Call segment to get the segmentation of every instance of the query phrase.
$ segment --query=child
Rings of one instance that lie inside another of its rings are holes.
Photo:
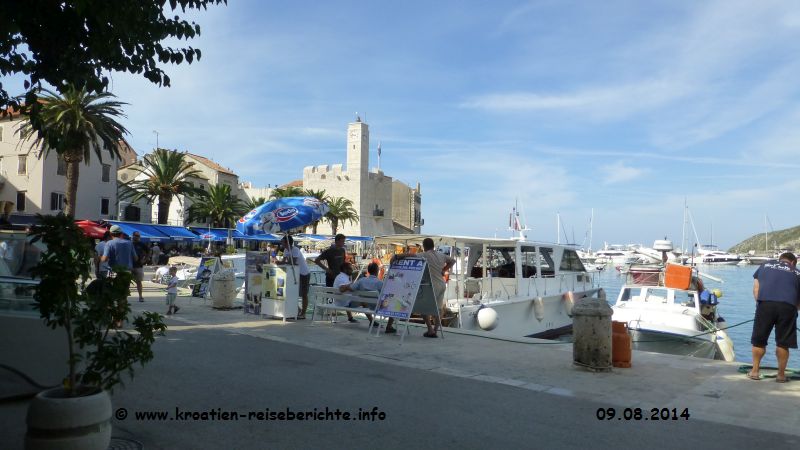
[[[172,266],[169,270],[169,274],[170,278],[167,287],[166,303],[168,306],[168,310],[166,314],[170,315],[174,313],[177,313],[180,308],[175,305],[177,295],[177,291],[178,279],[176,275],[177,273],[177,267]]]

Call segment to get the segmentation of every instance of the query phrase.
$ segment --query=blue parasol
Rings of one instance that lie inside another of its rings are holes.
[[[303,227],[323,218],[329,210],[328,205],[313,197],[284,197],[266,203],[252,210],[237,221],[236,228],[240,233],[250,236],[282,232],[288,233],[299,230]]]

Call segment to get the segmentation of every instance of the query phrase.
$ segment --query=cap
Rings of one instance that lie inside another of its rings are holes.
[[[112,225],[110,228],[110,233],[115,234],[122,233],[122,230],[120,226],[116,225]]]

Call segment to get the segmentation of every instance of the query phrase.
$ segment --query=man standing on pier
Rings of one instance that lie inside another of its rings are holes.
[[[800,306],[800,275],[796,269],[797,260],[794,254],[786,252],[780,255],[779,260],[765,263],[758,268],[754,274],[753,296],[757,304],[751,340],[753,361],[752,369],[747,375],[749,379],[760,380],[760,362],[765,354],[769,336],[774,328],[775,332],[776,353],[778,364],[777,382],[782,383],[787,381],[785,371],[789,356],[789,348],[797,348],[797,317]]]

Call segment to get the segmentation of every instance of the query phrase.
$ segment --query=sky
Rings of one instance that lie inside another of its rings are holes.
[[[756,233],[800,225],[798,207],[800,126],[800,3],[789,1],[563,1],[313,1],[229,0],[229,4],[189,15],[203,28],[201,36],[188,42],[204,54],[199,62],[164,67],[173,85],[161,88],[136,75],[113,73],[111,91],[125,102],[130,143],[142,156],[157,145],[207,156],[260,187],[301,179],[303,166],[345,163],[346,126],[358,115],[370,125],[370,166],[377,166],[376,145],[382,144],[381,170],[410,185],[421,184],[423,233],[508,237],[508,214],[517,202],[532,240],[570,242],[597,249],[605,242],[650,244],[666,237],[681,245],[686,203],[700,242],[728,247]]]

